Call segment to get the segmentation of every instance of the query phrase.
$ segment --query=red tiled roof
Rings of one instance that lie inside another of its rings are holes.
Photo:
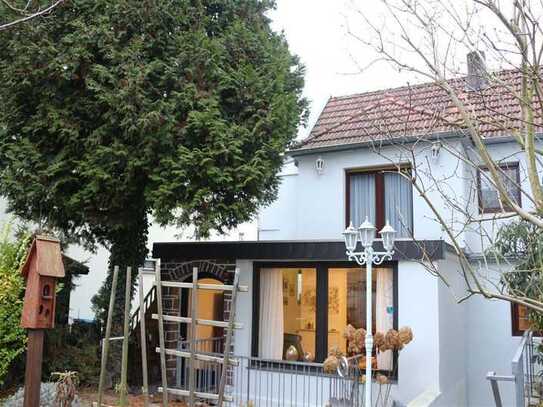
[[[460,131],[464,126],[458,110],[447,93],[435,83],[421,84],[359,94],[330,98],[308,137],[292,150],[301,150],[385,140],[428,136],[433,134]],[[502,71],[495,74],[497,80],[492,80],[490,86],[480,91],[469,91],[466,85],[466,78],[460,78],[448,81],[459,97],[472,111],[477,120],[481,134],[486,138],[510,135],[512,129],[520,129],[520,105],[515,95],[520,93],[521,77],[518,71]],[[541,110],[536,108],[535,126],[541,131],[542,119]]]

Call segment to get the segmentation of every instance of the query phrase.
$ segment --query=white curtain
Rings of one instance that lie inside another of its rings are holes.
[[[385,204],[385,221],[388,220],[390,224],[397,232],[397,237],[410,237],[412,229],[412,184],[405,178],[399,174],[395,173],[384,173]]]
[[[376,216],[375,205],[376,201],[375,190],[375,174],[354,174],[350,175],[350,220],[356,229],[367,217],[374,225],[376,221],[375,216]]]
[[[274,359],[281,360],[283,355],[283,346],[284,334],[282,273],[280,269],[260,269],[260,284],[259,341],[259,357],[267,359]]]
[[[393,273],[391,268],[380,268],[376,270],[377,274],[376,275],[376,330],[385,334],[389,329],[393,328]],[[387,370],[392,370],[392,351],[388,350],[384,352],[378,352],[377,357],[377,363],[378,369]]]

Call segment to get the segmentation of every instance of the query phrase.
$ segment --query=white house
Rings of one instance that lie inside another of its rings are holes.
[[[247,357],[247,375],[234,374],[233,386],[246,386],[239,405],[321,405],[332,404],[334,385],[324,380],[305,361],[322,362],[333,347],[347,353],[343,332],[346,326],[365,327],[365,275],[355,263],[347,261],[342,233],[351,222],[357,226],[367,217],[380,229],[388,220],[399,234],[393,259],[376,268],[374,286],[374,328],[380,331],[409,325],[415,339],[398,355],[375,355],[377,370],[394,372],[390,398],[401,405],[462,406],[485,407],[495,405],[486,373],[511,374],[511,362],[526,323],[518,317],[523,313],[508,303],[473,297],[459,304],[456,299],[466,293],[457,258],[451,242],[425,200],[398,171],[417,171],[421,184],[435,186],[427,191],[432,203],[458,234],[458,240],[475,266],[484,248],[480,219],[491,216],[500,205],[496,191],[480,175],[486,169],[474,167],[461,158],[474,156],[473,148],[463,131],[438,118],[455,113],[448,97],[434,83],[329,99],[309,138],[290,151],[281,175],[282,181],[277,201],[260,213],[259,241],[231,242],[155,242],[152,256],[161,259],[163,279],[180,281],[191,278],[193,266],[200,268],[200,277],[225,283],[231,279],[227,271],[239,267],[242,283],[248,285],[250,294],[240,294],[236,306],[236,319],[245,325],[235,335],[234,354]],[[525,174],[525,157],[506,131],[490,126],[482,130],[490,152],[516,180],[523,189],[529,190]],[[506,107],[511,117],[518,117],[518,108],[495,89],[466,89],[466,95],[478,109],[483,102]],[[170,287],[165,293],[166,312],[184,316],[188,309],[188,292]],[[228,310],[229,299],[217,293],[200,303],[199,312],[212,320]],[[175,347],[189,336],[184,326],[167,324],[167,346]],[[172,357],[167,361],[170,378],[183,387],[183,366]],[[500,384],[504,405],[513,405],[513,383]],[[451,287],[430,273],[422,260],[432,260]],[[289,346],[297,348],[299,368],[284,361]],[[201,331],[197,339],[221,336],[221,332]],[[499,272],[496,265],[485,265],[485,273]],[[465,77],[454,83],[466,87]],[[503,75],[514,81],[514,74],[509,72]],[[451,194],[435,189],[439,184]],[[382,247],[379,238],[373,246]],[[479,108],[479,114],[491,114]],[[454,210],[455,204],[466,210]],[[260,375],[251,376],[262,367]],[[424,398],[426,404],[415,404]]]

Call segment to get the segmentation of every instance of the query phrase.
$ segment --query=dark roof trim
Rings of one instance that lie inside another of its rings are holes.
[[[362,148],[366,148],[374,146],[378,147],[402,143],[412,143],[420,140],[420,136],[415,136],[411,137],[389,139],[378,141],[369,141],[361,143],[341,144],[319,147],[301,147],[298,149],[295,148],[287,151],[288,156],[292,157],[315,154],[326,152],[342,151]],[[435,133],[424,138],[427,141],[433,141],[441,139],[461,138],[467,135],[463,132],[460,131],[456,132],[449,132]],[[501,136],[497,137],[483,138],[483,143],[487,145],[517,142],[514,136]],[[537,141],[543,141],[543,133],[539,132],[535,134]]]
[[[365,148],[374,146],[378,147],[406,143],[413,143],[423,138],[427,141],[440,140],[438,139],[460,138],[465,136],[465,131],[449,131],[445,132],[433,133],[426,136],[421,135],[389,138],[380,140],[373,140],[355,143],[343,143],[340,139],[337,144],[320,147],[304,147],[304,141],[302,141],[302,145],[298,148],[293,148],[287,151],[287,154],[292,157],[323,152],[342,151],[360,148]],[[305,140],[309,143],[309,138]]]
[[[154,243],[152,254],[154,258],[159,258],[164,262],[180,262],[205,259],[212,260],[224,260],[233,261],[237,260],[304,261],[347,261],[344,241],[242,241],[228,242],[222,241],[220,242],[178,242]],[[396,242],[396,249],[392,260],[420,260],[424,258],[431,260],[440,260],[445,258],[445,243],[441,240],[427,240],[421,241],[401,240]],[[374,243],[374,250],[382,250],[382,244],[379,240]]]

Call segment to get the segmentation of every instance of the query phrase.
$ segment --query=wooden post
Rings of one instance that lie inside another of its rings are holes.
[[[24,407],[40,407],[40,388],[41,384],[42,362],[43,351],[44,329],[28,329],[28,339],[26,359],[25,384],[24,399]]]
[[[21,272],[25,280],[25,292],[20,322],[20,326],[27,330],[28,339],[26,355],[25,386],[23,406],[28,407],[40,407],[40,394],[43,352],[44,330],[54,328],[56,300],[56,289],[57,280],[65,277],[65,274],[59,240],[50,237],[37,235],[34,239],[21,268]]]
[[[190,330],[191,334],[190,347],[189,387],[189,407],[195,407],[195,357],[196,349],[195,349],[197,333],[197,317],[198,295],[198,268],[194,266],[193,271],[191,299],[191,325]]]
[[[143,384],[142,391],[144,398],[144,407],[148,407],[149,405],[148,369],[147,364],[146,328],[145,325],[145,308],[143,286],[143,276],[142,274],[143,268],[140,267],[138,271],[139,271],[139,301],[140,323],[141,344],[142,366],[142,374]]]
[[[102,407],[102,400],[104,388],[105,375],[106,369],[107,359],[109,348],[109,340],[111,333],[111,329],[115,297],[118,275],[119,266],[114,266],[114,272],[112,280],[112,284],[110,298],[106,328],[105,338],[103,340],[104,342],[102,348],[103,349],[102,353],[100,375],[99,381],[98,400],[98,407]]]
[[[131,302],[131,267],[127,267],[126,273],[125,296],[124,319],[124,326],[122,350],[121,379],[120,404],[123,407],[128,405],[127,400],[127,385],[128,351],[129,329],[130,308]]]
[[[161,276],[160,263],[160,259],[158,259],[155,266],[155,275],[157,294],[157,311],[158,315],[159,335],[160,354],[161,364],[161,368],[163,400],[163,406],[166,407],[168,406],[168,398],[167,375],[166,366],[165,343],[163,321],[163,312],[162,293]]]

